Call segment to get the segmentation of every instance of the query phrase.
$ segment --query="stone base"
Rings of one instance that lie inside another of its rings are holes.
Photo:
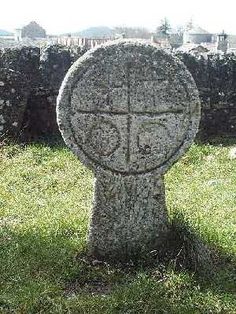
[[[98,171],[96,177],[94,204],[91,217],[88,240],[89,250],[90,254],[98,258],[105,258],[109,260],[126,260],[158,248],[164,240],[168,227],[168,223],[167,212],[165,202],[165,193],[163,177],[157,176],[153,173],[135,176],[125,176],[104,171]]]

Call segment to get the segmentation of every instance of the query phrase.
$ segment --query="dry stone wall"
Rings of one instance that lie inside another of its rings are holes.
[[[70,47],[65,47],[58,45],[43,48],[35,47],[25,47],[0,49],[0,83],[0,116],[0,137],[1,139],[7,136],[24,139],[34,139],[44,135],[49,136],[53,134],[58,134],[58,128],[56,122],[56,116],[55,112],[56,100],[61,83],[67,71],[73,62],[86,51],[85,49]],[[221,55],[195,56],[188,54],[178,54],[177,56],[183,61],[194,78],[199,91],[202,105],[202,113],[200,127],[198,138],[207,140],[211,137],[218,136],[236,136],[236,55]],[[11,94],[11,90],[16,91]]]

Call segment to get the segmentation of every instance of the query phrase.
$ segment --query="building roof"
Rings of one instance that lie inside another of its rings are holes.
[[[210,34],[209,32],[198,26],[193,26],[192,28],[188,30],[188,33],[191,34]]]
[[[184,52],[185,53],[216,53],[217,51],[217,47],[216,43],[205,43],[199,44],[187,43],[176,49],[176,51]]]

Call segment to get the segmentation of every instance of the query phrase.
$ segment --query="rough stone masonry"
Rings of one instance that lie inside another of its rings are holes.
[[[192,77],[186,68],[179,60],[150,44],[138,41],[117,41],[106,44],[88,52],[77,61],[69,70],[64,80],[59,93],[57,109],[57,117],[60,130],[66,143],[85,165],[92,169],[95,174],[95,191],[88,238],[88,245],[91,254],[100,258],[125,260],[157,248],[162,244],[168,230],[168,217],[165,202],[165,192],[163,176],[173,163],[179,159],[189,147],[193,141],[198,128],[200,117],[200,102],[197,89]]]

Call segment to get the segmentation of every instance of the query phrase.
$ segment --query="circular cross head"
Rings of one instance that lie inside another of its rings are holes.
[[[67,73],[59,93],[57,111],[59,128],[66,143],[80,158],[86,165],[93,169],[100,168],[128,175],[145,173],[156,170],[161,174],[171,166],[188,148],[192,142],[197,131],[200,117],[200,103],[197,88],[191,75],[184,65],[176,58],[153,45],[138,41],[115,41],[89,51],[76,62]]]

